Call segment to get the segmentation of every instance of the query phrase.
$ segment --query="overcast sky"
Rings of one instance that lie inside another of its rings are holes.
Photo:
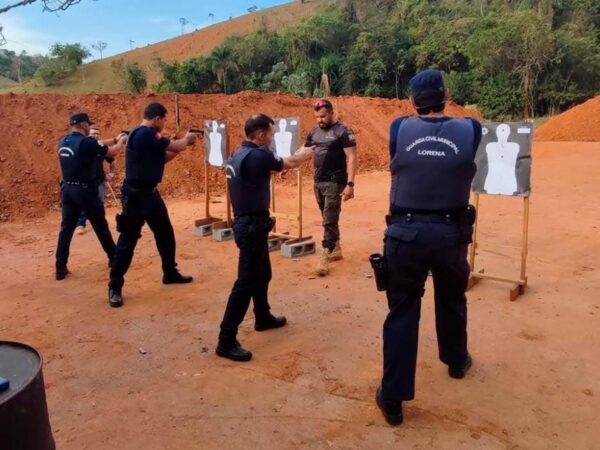
[[[0,15],[0,24],[4,29],[3,33],[7,41],[5,48],[19,52],[24,50],[31,54],[40,53],[45,54],[54,42],[80,43],[90,49],[92,43],[101,40],[108,44],[103,56],[110,56],[130,49],[130,40],[134,41],[133,46],[143,46],[177,36],[181,34],[180,18],[185,18],[190,22],[185,28],[187,32],[210,25],[214,23],[245,14],[250,7],[257,6],[262,9],[289,2],[289,0],[173,0],[169,1],[149,0],[82,0],[81,4],[74,5],[65,11],[57,13],[43,12],[41,0],[31,5],[19,7]],[[17,0],[0,0],[0,7],[15,3]],[[214,14],[214,19],[208,15]]]

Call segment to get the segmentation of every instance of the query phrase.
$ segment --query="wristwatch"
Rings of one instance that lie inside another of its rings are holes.
[[[348,187],[354,188],[355,184],[353,181],[349,181],[347,184]]]

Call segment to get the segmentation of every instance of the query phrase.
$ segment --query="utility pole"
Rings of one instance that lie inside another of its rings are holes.
[[[181,35],[183,35],[185,30],[185,26],[190,22],[185,18],[179,18],[179,21],[181,25]]]

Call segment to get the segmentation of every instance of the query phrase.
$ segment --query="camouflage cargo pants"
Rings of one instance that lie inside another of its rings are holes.
[[[341,195],[346,186],[333,182],[316,182],[314,186],[315,197],[319,206],[323,219],[324,237],[321,245],[332,252],[340,238],[339,221],[342,200]]]

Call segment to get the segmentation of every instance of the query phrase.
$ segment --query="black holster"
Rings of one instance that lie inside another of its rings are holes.
[[[460,238],[461,243],[466,244],[472,243],[473,231],[474,231],[473,227],[476,220],[477,214],[476,208],[472,205],[468,205],[468,207],[463,211],[461,213],[458,219]]]
[[[387,262],[384,255],[378,253],[376,254],[372,254],[369,258],[372,267],[374,272],[377,289],[378,291],[382,292],[387,290],[387,283],[388,275],[387,266]]]

